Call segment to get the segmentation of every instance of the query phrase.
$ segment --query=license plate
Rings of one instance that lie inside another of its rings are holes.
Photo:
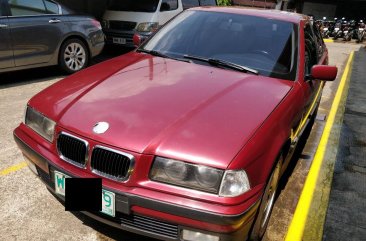
[[[326,31],[329,29],[327,28],[322,29],[325,31]]]
[[[115,215],[115,194],[112,192],[106,190],[102,190],[102,210],[101,212],[110,216],[114,217]]]
[[[335,28],[335,31],[338,31],[339,29],[340,28]]]
[[[115,217],[115,194],[112,192],[102,189],[102,210],[101,212],[110,216]],[[55,190],[56,194],[63,196],[65,196],[66,185],[65,179],[70,177],[60,172],[56,171],[54,171]]]
[[[124,38],[113,38],[113,43],[116,44],[126,44],[126,39]]]
[[[363,31],[365,29],[363,28],[359,28],[359,31]]]
[[[65,191],[66,187],[65,186],[66,182],[65,179],[70,177],[60,172],[56,171],[54,171],[55,190],[56,194],[58,194],[62,196],[65,196]]]

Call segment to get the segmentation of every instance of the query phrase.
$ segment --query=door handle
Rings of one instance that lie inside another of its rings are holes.
[[[0,24],[0,28],[7,28],[9,26],[5,24]]]
[[[62,21],[58,19],[52,19],[48,21],[50,22],[49,23],[53,24],[54,23],[59,23]]]

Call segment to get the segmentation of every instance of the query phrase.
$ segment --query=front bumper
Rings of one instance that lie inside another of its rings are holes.
[[[220,237],[220,241],[234,241],[238,240],[242,241],[247,238],[259,205],[259,201],[255,202],[251,207],[243,213],[236,215],[225,215],[193,209],[186,206],[177,205],[127,193],[116,192],[116,190],[112,190],[116,196],[116,217],[110,217],[101,213],[96,213],[82,212],[86,215],[101,222],[128,231],[155,238],[163,240],[181,240],[182,232],[183,229],[191,230]],[[35,151],[30,144],[21,139],[22,131],[17,128],[14,133],[14,139],[25,157],[37,166],[38,177],[46,184],[48,189],[63,202],[63,197],[55,195],[53,175],[55,170],[60,171],[70,176],[74,176],[64,169],[59,167],[52,163],[41,154]],[[210,228],[222,231],[206,231]]]
[[[100,42],[100,43],[93,45],[90,49],[91,54],[90,52],[90,54],[92,58],[98,55],[102,52],[105,45],[105,43],[104,42]]]
[[[106,44],[109,45],[117,45],[125,47],[135,47],[133,43],[133,37],[135,33],[135,31],[126,31],[110,29],[103,29],[104,33],[106,37]],[[126,40],[124,44],[118,44],[112,40],[117,38]]]

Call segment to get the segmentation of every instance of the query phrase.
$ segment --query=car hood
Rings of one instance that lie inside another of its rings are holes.
[[[70,131],[112,146],[140,153],[156,155],[204,164],[221,168],[225,168],[291,89],[292,82],[191,63],[188,63],[141,54],[133,53],[129,57],[136,60],[113,73],[106,72],[104,77],[98,80],[82,85],[76,80],[78,76],[72,77],[73,81],[65,81],[64,88],[76,90],[69,91],[66,98],[61,95],[50,100],[52,104],[60,126]],[[109,129],[103,134],[93,134],[93,126],[99,122],[109,122]],[[89,72],[98,68],[102,71],[108,68],[108,64],[93,67]],[[51,87],[42,94],[48,96],[47,92],[56,92],[55,87]],[[88,69],[83,76],[88,75]],[[62,85],[63,80],[57,84]]]

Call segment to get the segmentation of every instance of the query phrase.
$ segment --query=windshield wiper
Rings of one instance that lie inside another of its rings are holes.
[[[180,58],[176,58],[165,54],[161,52],[154,50],[138,49],[136,50],[139,52],[141,52],[146,53],[151,55],[160,57],[165,58],[173,59],[179,61],[187,62],[190,63],[191,61]]]
[[[221,66],[226,67],[243,72],[249,72],[253,74],[258,75],[259,72],[257,70],[244,66],[230,62],[223,60],[212,58],[207,58],[195,56],[185,55],[183,57],[188,59],[197,60],[209,63],[209,64],[217,66]]]

